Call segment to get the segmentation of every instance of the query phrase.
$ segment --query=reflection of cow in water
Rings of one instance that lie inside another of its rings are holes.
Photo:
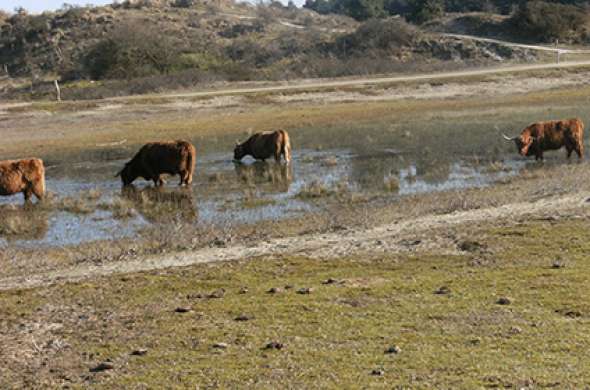
[[[49,227],[48,220],[48,212],[31,209],[27,207],[22,208],[18,208],[8,205],[0,205],[0,214],[2,217],[0,220],[0,238],[4,238],[8,240],[16,239],[17,240],[40,240],[44,238],[47,233]]]
[[[30,202],[33,193],[40,201],[44,196],[45,192],[45,169],[42,160],[35,158],[29,159],[0,161],[0,195],[13,195],[22,192],[26,203]]]
[[[274,189],[280,192],[287,192],[293,180],[292,169],[292,165],[276,164],[270,164],[261,161],[257,161],[251,164],[235,164],[235,170],[239,179],[249,185],[271,183]]]
[[[123,197],[132,201],[138,212],[147,220],[153,222],[163,222],[171,220],[180,219],[186,222],[196,222],[198,215],[192,191],[167,189],[156,187],[147,187],[142,189],[138,189],[132,185],[123,188],[122,193]]]
[[[147,180],[152,180],[156,186],[163,186],[164,182],[161,174],[180,175],[180,185],[190,185],[192,182],[192,177],[194,172],[196,159],[196,152],[194,147],[191,143],[184,141],[174,141],[172,142],[159,142],[149,143],[143,146],[137,153],[124,167],[117,175],[121,177],[124,186],[131,185],[136,178],[141,177]]]

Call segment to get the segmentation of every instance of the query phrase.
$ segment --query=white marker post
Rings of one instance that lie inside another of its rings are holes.
[[[59,102],[61,102],[61,93],[59,85],[58,80],[54,80],[54,84],[56,89],[56,100]]]

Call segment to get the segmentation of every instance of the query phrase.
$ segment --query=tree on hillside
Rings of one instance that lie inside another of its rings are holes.
[[[130,21],[119,26],[110,32],[89,51],[84,60],[84,67],[87,74],[94,79],[111,78],[130,78],[158,74],[164,74],[170,72],[179,62],[180,50],[176,42],[169,36],[151,27],[138,22]]]
[[[437,18],[443,15],[445,11],[445,6],[443,0],[412,0],[412,10],[408,16],[409,20],[416,23],[421,24],[433,19]]]
[[[553,3],[542,1],[529,1],[520,5],[510,21],[514,28],[530,38],[537,40],[552,41],[556,39],[566,39],[572,36],[577,36],[584,28],[589,19],[588,14],[581,8],[577,6],[565,4]]]
[[[367,20],[367,19],[383,17],[388,15],[385,5],[384,0],[306,0],[304,7],[311,9],[322,14],[334,13],[347,15],[357,20]]]

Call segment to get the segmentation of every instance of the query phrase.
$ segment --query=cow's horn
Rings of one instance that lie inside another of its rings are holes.
[[[514,139],[515,138],[511,138],[506,135],[503,133],[502,134],[503,138],[508,141],[513,141]]]
[[[120,171],[114,176],[115,178],[121,176],[122,172],[122,170]]]

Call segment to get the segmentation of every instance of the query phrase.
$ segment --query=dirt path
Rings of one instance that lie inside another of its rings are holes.
[[[384,253],[399,253],[421,251],[436,251],[443,254],[457,252],[455,239],[445,234],[448,229],[466,227],[471,230],[477,225],[488,224],[502,220],[515,222],[530,216],[537,218],[581,215],[585,213],[587,201],[590,197],[590,192],[581,192],[565,196],[547,198],[535,202],[515,203],[493,208],[466,211],[443,215],[429,215],[424,217],[392,223],[367,230],[349,230],[333,233],[292,237],[259,242],[252,246],[239,245],[221,248],[210,248],[189,252],[149,257],[137,260],[101,265],[82,265],[74,268],[33,275],[0,279],[0,291],[18,288],[32,288],[56,283],[73,282],[103,276],[146,271],[224,261],[231,261],[266,256],[299,255],[321,259],[328,259],[359,254]]]
[[[538,45],[523,44],[505,41],[496,39],[479,37],[475,36],[460,34],[446,33],[442,33],[441,36],[482,42],[493,43],[509,47],[513,47],[526,49],[540,51],[552,52],[564,54],[590,54],[590,50],[572,49],[559,48],[555,47]]]
[[[517,65],[471,70],[410,75],[390,77],[380,77],[326,81],[299,81],[295,84],[259,87],[212,90],[195,92],[155,95],[160,98],[189,98],[262,93],[269,92],[285,92],[335,88],[336,87],[348,87],[399,83],[404,82],[438,80],[499,74],[525,72],[529,71],[572,68],[590,66],[590,60],[572,61],[558,63]],[[138,100],[144,99],[146,96],[126,96],[103,99],[107,101]]]

